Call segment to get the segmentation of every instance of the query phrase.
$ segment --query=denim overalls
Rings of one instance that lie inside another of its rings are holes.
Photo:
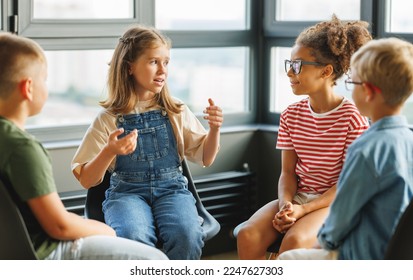
[[[200,259],[205,235],[202,229],[195,205],[195,200],[192,194],[188,189],[186,177],[182,173],[175,137],[166,110],[156,110],[139,114],[117,115],[117,126],[124,128],[126,134],[134,129],[138,130],[137,146],[134,152],[124,156],[118,154],[114,171],[111,177],[111,184],[106,193],[106,198],[103,204],[103,209],[106,223],[113,228],[118,236],[139,241],[155,247],[160,241],[166,254],[170,259]]]

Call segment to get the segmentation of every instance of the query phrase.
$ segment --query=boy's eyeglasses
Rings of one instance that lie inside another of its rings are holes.
[[[362,85],[363,83],[364,82],[360,82],[352,81],[351,79],[347,79],[346,78],[345,83],[346,90],[351,91],[353,91],[355,87],[355,85]]]
[[[289,70],[292,69],[292,70],[295,75],[301,74],[300,73],[302,69],[302,65],[311,65],[320,66],[324,66],[326,65],[317,62],[313,62],[300,60],[286,60],[284,61],[285,65],[285,71],[287,74]]]

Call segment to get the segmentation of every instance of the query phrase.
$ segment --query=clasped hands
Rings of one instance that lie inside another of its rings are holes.
[[[291,216],[293,215],[294,209],[293,204],[290,202],[285,202],[287,203],[283,204],[278,213],[274,216],[273,223],[273,227],[279,232],[283,234],[290,228],[292,227],[297,219]]]

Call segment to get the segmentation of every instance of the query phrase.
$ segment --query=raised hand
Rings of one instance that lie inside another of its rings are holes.
[[[209,105],[203,112],[205,114],[204,119],[207,120],[210,128],[219,128],[222,126],[223,120],[223,116],[222,109],[218,106],[216,106],[214,102],[211,98],[208,99]]]

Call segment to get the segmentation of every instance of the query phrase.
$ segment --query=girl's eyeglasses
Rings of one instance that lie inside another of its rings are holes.
[[[289,70],[292,69],[293,73],[296,75],[300,74],[300,73],[302,69],[302,65],[309,65],[320,66],[324,66],[326,65],[317,62],[313,62],[300,60],[286,60],[284,61],[285,65],[285,71],[287,74]]]

